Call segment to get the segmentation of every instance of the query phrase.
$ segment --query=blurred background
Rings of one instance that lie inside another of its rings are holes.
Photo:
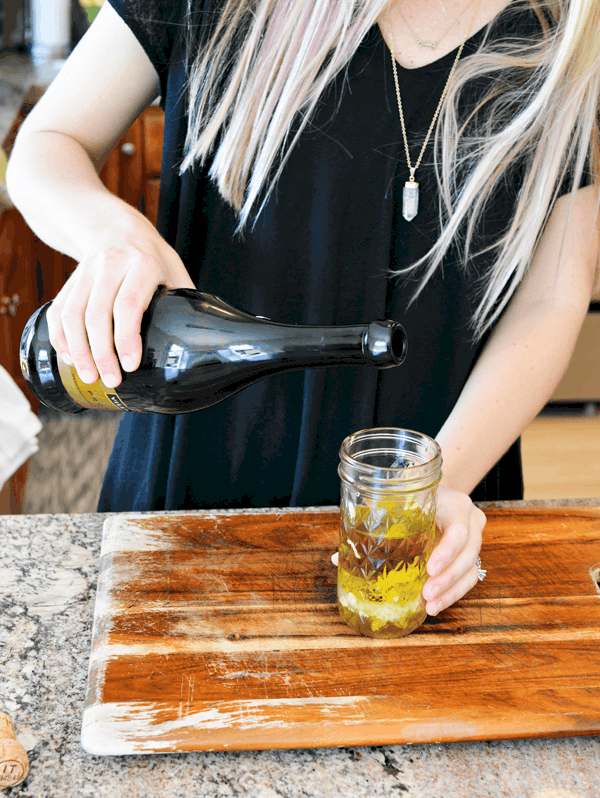
[[[21,122],[47,88],[97,14],[104,0],[0,0],[0,364],[24,393],[42,426],[37,438],[38,450],[3,484],[0,478],[0,513],[94,512],[120,415],[118,411],[87,411],[75,416],[60,415],[39,405],[27,390],[20,373],[18,345],[26,320],[41,305],[54,297],[77,264],[41,243],[12,206],[4,187],[5,165]],[[550,402],[522,435],[525,499],[600,497],[600,295],[594,295],[571,364]],[[104,183],[155,222],[160,180],[163,116],[156,102],[129,128],[100,175]]]
[[[0,5],[0,50],[30,54],[34,65],[38,70],[38,76],[43,79],[47,76],[42,71],[56,69],[81,37],[98,12],[104,0],[4,0]]]

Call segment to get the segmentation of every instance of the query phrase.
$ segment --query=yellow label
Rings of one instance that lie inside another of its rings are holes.
[[[85,408],[120,410],[130,410],[119,397],[114,388],[107,387],[101,379],[91,384],[84,383],[80,378],[75,368],[67,365],[57,352],[56,356],[62,383],[67,392],[76,403]]]

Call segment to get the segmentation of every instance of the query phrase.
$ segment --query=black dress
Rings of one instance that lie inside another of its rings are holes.
[[[484,342],[474,343],[469,325],[474,306],[474,277],[487,264],[476,261],[468,274],[458,266],[455,253],[450,252],[440,273],[430,281],[416,303],[407,307],[413,284],[391,277],[388,270],[412,263],[428,250],[437,233],[437,199],[430,144],[417,174],[421,190],[421,207],[415,221],[405,222],[400,213],[402,187],[408,175],[389,53],[377,26],[372,28],[349,65],[348,74],[335,81],[321,101],[316,117],[293,151],[271,199],[253,227],[242,237],[234,235],[235,216],[201,169],[178,176],[185,134],[183,29],[182,4],[139,0],[110,0],[146,50],[159,73],[165,118],[164,147],[158,229],[181,257],[198,288],[220,296],[245,311],[286,323],[331,325],[369,322],[384,317],[400,320],[408,332],[408,356],[402,366],[380,372],[365,368],[316,369],[269,378],[204,411],[176,416],[124,413],[112,451],[97,511],[168,510],[204,508],[330,505],[339,503],[338,450],[345,435],[372,426],[399,426],[436,436],[456,402]],[[415,161],[457,51],[427,66],[410,70],[398,67],[406,125]],[[518,441],[473,492],[473,499],[519,499],[523,495]],[[489,209],[484,228],[489,238],[503,232],[519,186],[509,180]],[[219,0],[198,3],[198,22],[202,25]],[[463,58],[476,49],[485,33],[481,30],[466,42]]]

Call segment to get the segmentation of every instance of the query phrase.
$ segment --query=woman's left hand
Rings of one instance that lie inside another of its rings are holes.
[[[426,608],[428,614],[434,616],[458,600],[474,587],[478,580],[478,569],[476,563],[482,545],[482,533],[487,520],[484,513],[474,505],[468,495],[440,485],[438,493],[436,524],[443,536],[430,557],[427,568],[430,577],[423,589],[423,598],[427,601]]]

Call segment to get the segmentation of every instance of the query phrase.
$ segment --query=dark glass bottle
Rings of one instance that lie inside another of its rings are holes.
[[[270,375],[297,369],[346,365],[364,365],[385,368],[401,364],[406,355],[407,343],[404,328],[398,323],[386,320],[359,325],[331,326],[308,326],[281,324],[237,310],[218,297],[188,289],[169,289],[159,287],[142,319],[141,331],[143,346],[141,364],[135,372],[121,372],[122,382],[115,388],[109,388],[100,380],[90,386],[82,382],[74,367],[67,366],[50,344],[46,314],[50,302],[41,307],[28,321],[21,338],[20,355],[22,372],[32,393],[47,407],[67,413],[78,413],[90,408],[104,408],[171,414],[192,412],[214,405],[254,382]]]

